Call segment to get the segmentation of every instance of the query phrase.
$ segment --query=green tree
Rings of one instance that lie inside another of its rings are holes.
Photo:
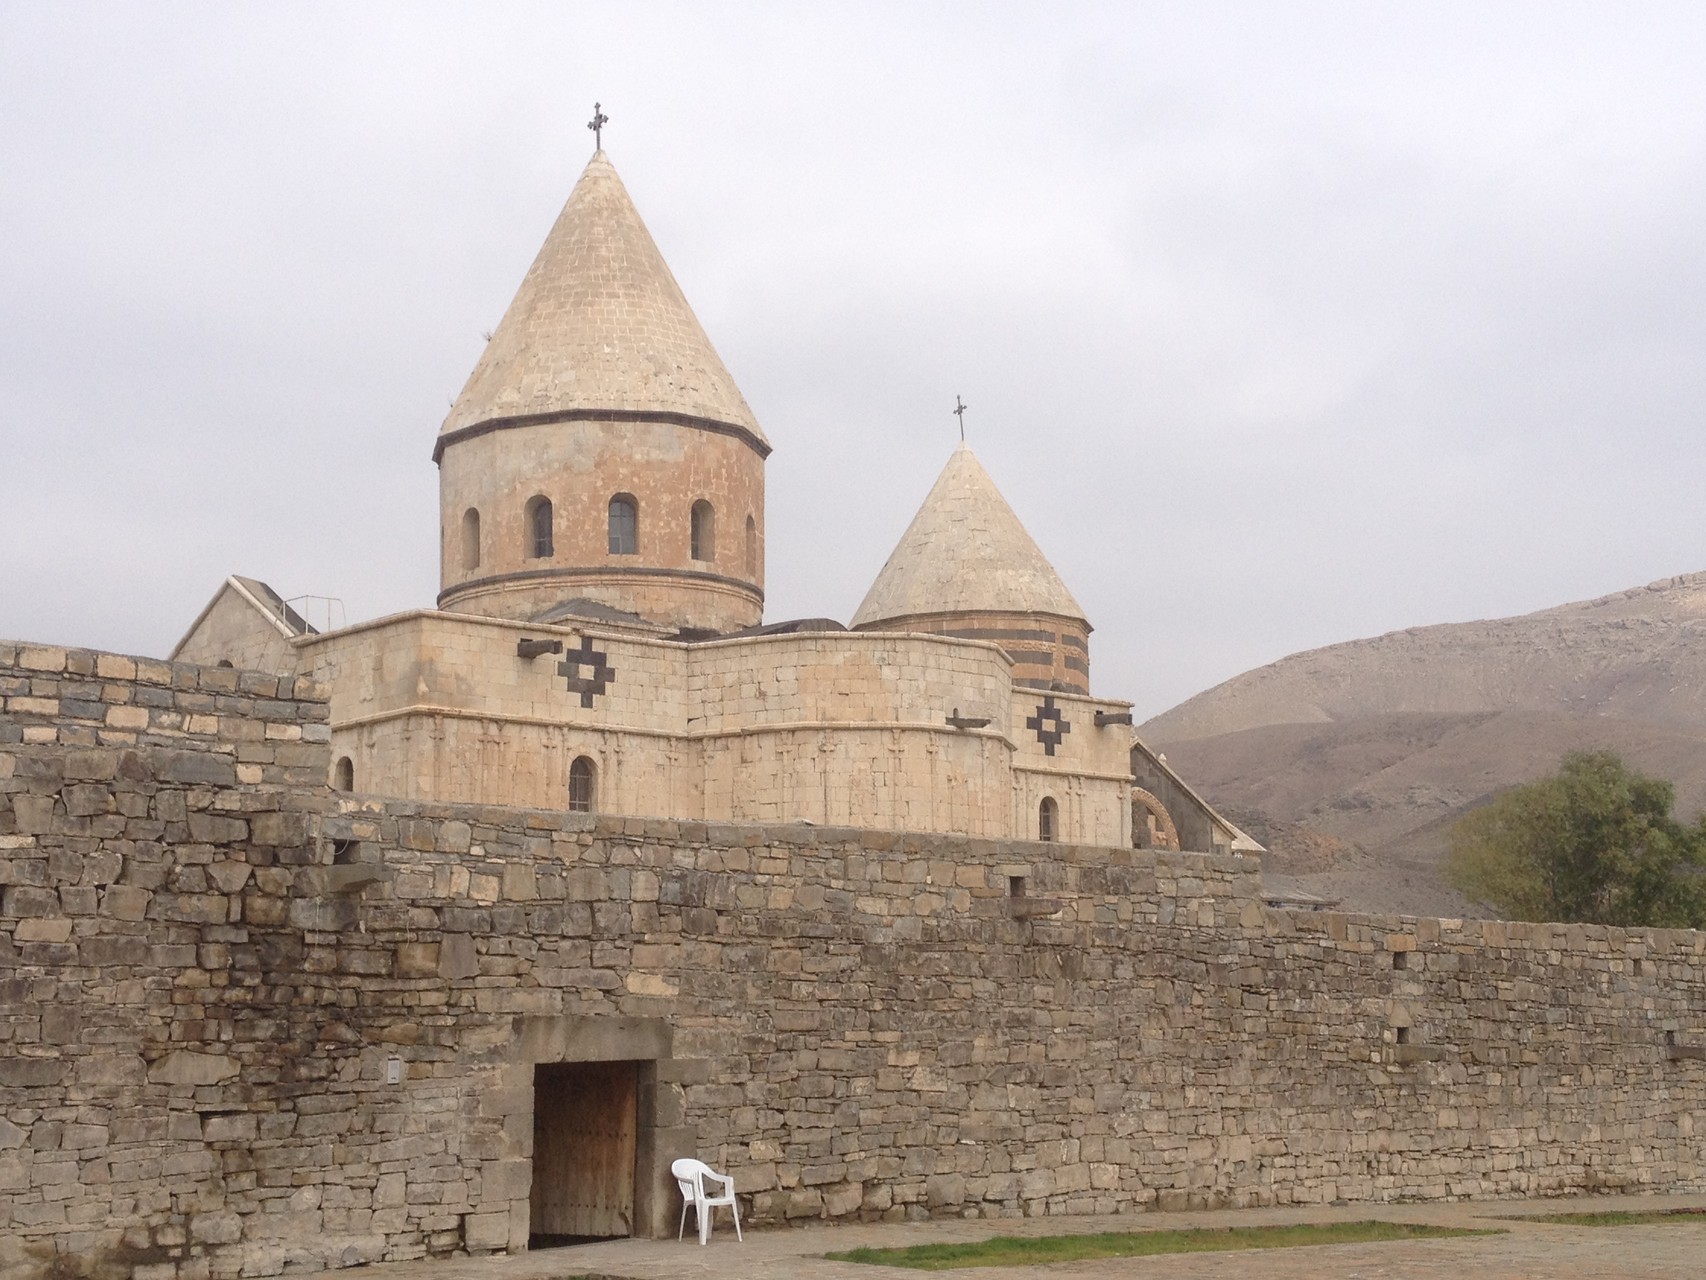
[[[1507,792],[1461,819],[1449,832],[1448,878],[1460,891],[1511,919],[1696,928],[1706,926],[1706,819],[1689,828],[1672,817],[1673,784],[1629,770],[1614,752],[1594,751],[1566,755],[1557,774]]]

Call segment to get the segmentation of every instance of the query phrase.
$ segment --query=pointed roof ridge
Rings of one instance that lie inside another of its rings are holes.
[[[1050,614],[1087,621],[1085,613],[1019,520],[969,446],[962,441],[955,449],[853,617],[853,627],[920,615],[969,612]]]
[[[497,420],[589,415],[589,411],[611,411],[620,416],[662,414],[702,420],[750,437],[764,454],[770,451],[762,430],[682,292],[603,149],[590,159],[444,422],[439,439]]]

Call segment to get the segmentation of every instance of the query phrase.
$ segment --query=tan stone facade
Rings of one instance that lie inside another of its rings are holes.
[[[1115,846],[1129,845],[1129,730],[1095,724],[1096,714],[1125,712],[1127,704],[1063,694],[1042,695],[1014,683],[1011,660],[995,645],[905,634],[801,633],[688,644],[588,628],[571,629],[422,612],[297,641],[301,668],[325,682],[335,707],[334,758],[349,758],[357,790],[408,798],[543,808],[567,807],[572,762],[588,758],[596,776],[596,808],[603,812],[698,820],[812,823],[1011,838],[1033,836],[1044,798],[1058,807],[1057,839]],[[557,644],[560,651],[520,657],[523,640]],[[564,662],[572,656],[575,681],[600,684],[596,692],[571,689]]]
[[[1084,694],[1089,692],[1089,626],[1085,620],[1038,612],[1002,613],[986,611],[963,611],[885,619],[878,630],[915,632],[986,641],[998,645],[1013,663],[1013,678],[1016,685]]]
[[[1089,621],[968,447],[956,449],[858,611],[854,633],[826,619],[764,626],[765,466],[770,444],[689,307],[606,156],[590,162],[442,428],[432,454],[440,469],[440,607],[319,634],[292,630],[266,611],[215,602],[173,656],[251,662],[283,675],[312,674],[331,690],[333,785],[408,799],[582,810],[693,821],[801,822],[1006,839],[1038,837],[1127,848],[1132,842],[1130,704],[1089,696]]]
[[[626,1062],[638,1087],[631,1232],[670,1235],[677,1209],[667,1164],[693,1154],[733,1172],[748,1222],[1065,1214],[1217,1206],[1706,1189],[1706,935],[1695,932],[1345,916],[1264,908],[1256,859],[825,827],[668,821],[337,795],[327,792],[329,713],[316,681],[0,643],[0,1026],[0,1267],[23,1280],[81,1275],[204,1280],[526,1248],[534,1229],[537,1127],[552,1105],[539,1071]]]
[[[469,436],[444,449],[440,460],[442,589],[437,603],[449,611],[528,619],[566,599],[585,596],[671,628],[728,632],[757,625],[763,612],[763,456],[747,439],[668,421],[565,421],[537,423]],[[635,515],[632,550],[611,551],[611,502],[630,502]],[[548,546],[542,544],[538,500],[551,503]]]

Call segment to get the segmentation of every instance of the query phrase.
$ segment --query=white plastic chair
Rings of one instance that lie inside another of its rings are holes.
[[[718,1206],[728,1206],[733,1216],[738,1240],[743,1242],[732,1176],[718,1174],[698,1159],[684,1158],[672,1162],[671,1173],[677,1179],[683,1202],[677,1240],[683,1237],[687,1210],[690,1206],[695,1209],[701,1246],[707,1245],[712,1226],[712,1210]],[[706,1180],[722,1183],[722,1193],[714,1196],[707,1193]]]

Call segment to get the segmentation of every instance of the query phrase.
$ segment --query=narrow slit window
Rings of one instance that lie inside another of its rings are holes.
[[[754,516],[748,515],[745,524],[745,570],[748,578],[756,578],[758,571],[758,534]]]
[[[633,555],[638,553],[638,536],[637,501],[632,495],[620,494],[611,498],[608,508],[608,543],[609,555]]]
[[[1038,840],[1048,842],[1052,842],[1058,839],[1058,805],[1053,797],[1044,797],[1040,804],[1038,811]]]
[[[568,809],[572,812],[593,812],[595,805],[596,772],[594,764],[589,757],[579,756],[572,762],[569,773]]]
[[[554,553],[553,509],[550,500],[542,496],[536,496],[529,501],[526,510],[526,519],[528,554],[530,558],[550,558]]]
[[[479,510],[470,507],[464,514],[462,521],[462,568],[466,571],[477,569],[481,561],[481,535]]]
[[[690,553],[693,560],[705,562],[715,561],[715,525],[714,509],[708,501],[701,499],[693,504],[690,514]]]

